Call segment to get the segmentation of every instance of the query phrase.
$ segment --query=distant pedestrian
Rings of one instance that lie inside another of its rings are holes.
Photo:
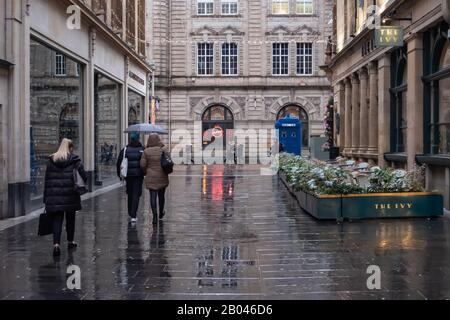
[[[158,134],[153,134],[149,136],[146,148],[140,162],[141,167],[145,175],[145,183],[150,192],[150,203],[153,216],[153,225],[157,225],[158,221],[157,201],[159,205],[159,219],[163,219],[165,215],[164,206],[165,208],[165,191],[169,184],[169,177],[164,171],[161,164],[161,157],[163,152],[170,156],[169,150],[165,147]]]
[[[66,227],[68,246],[69,250],[76,248],[77,244],[74,241],[75,225],[75,212],[81,210],[81,200],[80,193],[76,191],[74,179],[74,170],[77,170],[82,179],[86,182],[87,178],[84,168],[79,157],[73,153],[74,149],[74,145],[72,141],[64,138],[61,143],[57,152],[50,156],[46,170],[45,177],[44,202],[47,213],[51,214],[53,218],[53,241],[54,243],[53,256],[60,256],[60,242],[64,217],[66,218]]]
[[[133,224],[137,221],[137,213],[142,192],[143,185],[144,173],[141,169],[140,165],[140,161],[144,151],[144,147],[139,140],[139,133],[132,133],[130,136],[130,142],[126,148],[122,149],[119,155],[117,163],[117,174],[120,179],[122,179],[121,172],[121,165],[125,156],[128,161],[127,174],[125,178],[128,207],[128,214]]]

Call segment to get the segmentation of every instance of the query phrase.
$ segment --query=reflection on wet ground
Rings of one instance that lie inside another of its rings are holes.
[[[244,166],[179,167],[172,177],[168,197],[167,219],[154,230],[148,211],[148,194],[141,205],[138,224],[134,227],[128,223],[125,196],[122,188],[83,203],[84,210],[78,214],[76,236],[80,248],[68,255],[64,245],[63,255],[56,261],[51,255],[51,238],[36,238],[37,220],[26,222],[0,232],[0,299],[426,299],[450,298],[450,221],[446,218],[433,219],[375,220],[338,224],[334,221],[320,222],[303,213],[276,177],[260,176],[258,167]],[[66,284],[66,267],[76,263],[81,269],[81,290],[68,290]],[[367,268],[370,264],[381,267],[381,290],[367,290]]]

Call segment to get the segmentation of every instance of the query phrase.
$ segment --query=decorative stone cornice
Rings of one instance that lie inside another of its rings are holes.
[[[375,61],[371,61],[368,65],[368,69],[370,74],[377,73],[378,71],[378,63]]]
[[[316,35],[320,35],[320,32],[316,30],[311,27],[306,25],[303,25],[293,30],[292,34],[294,35],[305,34]]]
[[[308,25],[303,25],[293,30],[291,30],[287,27],[283,25],[279,25],[269,31],[268,30],[265,34],[269,36],[275,36],[280,34],[291,35],[301,35],[305,34],[308,35],[312,35],[316,36],[321,34],[319,32],[311,27],[307,26]]]
[[[201,36],[205,34],[214,35],[218,35],[219,33],[214,29],[206,25],[190,33],[191,36]]]
[[[359,77],[360,81],[362,79],[367,79],[368,75],[368,71],[366,67],[363,67],[357,71],[357,73]]]
[[[93,58],[95,54],[95,48],[96,44],[97,32],[95,28],[91,27],[90,30],[90,45],[89,50],[90,48],[90,57]]]
[[[359,80],[358,75],[355,71],[355,73],[352,73],[350,77],[351,79],[351,83],[354,84],[359,84]]]
[[[230,25],[224,28],[219,31],[219,34],[225,35],[229,34],[234,35],[238,35],[240,36],[245,35],[245,32],[243,32],[236,28]]]
[[[351,85],[351,81],[350,77],[347,77],[343,79],[342,82],[343,82],[345,86],[349,86]]]

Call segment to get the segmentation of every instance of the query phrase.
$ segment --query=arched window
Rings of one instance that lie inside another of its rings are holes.
[[[309,147],[309,118],[307,113],[301,106],[295,105],[288,105],[284,107],[283,107],[278,114],[277,119],[278,120],[284,118],[289,115],[292,117],[298,118],[302,123],[302,147],[305,148]]]
[[[222,105],[214,105],[207,108],[203,114],[202,118],[203,136],[203,146],[206,147],[218,137],[223,138],[224,147],[227,146],[227,140],[232,141],[233,132],[232,129],[234,129],[234,118],[232,112],[226,106]]]
[[[406,46],[393,52],[391,56],[391,63],[393,74],[391,80],[391,90],[390,88],[391,97],[391,152],[396,153],[402,153],[406,151],[407,127],[406,105],[407,91],[407,59]]]
[[[204,113],[202,119],[204,121],[233,121],[233,116],[230,110],[224,106],[220,105],[216,105],[208,108]]]
[[[424,35],[424,46],[425,54],[429,56],[429,60],[425,58],[424,73],[424,83],[425,106],[424,118],[425,128],[424,133],[425,149],[425,153],[436,154],[450,155],[450,52],[449,43],[447,38],[448,26],[446,23],[442,23],[438,27]]]

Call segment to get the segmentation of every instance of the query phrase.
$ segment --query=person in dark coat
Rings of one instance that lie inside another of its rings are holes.
[[[75,212],[81,210],[81,198],[79,193],[75,190],[74,179],[74,169],[77,169],[80,175],[86,183],[87,177],[80,159],[77,155],[73,154],[74,148],[73,142],[68,139],[63,139],[57,152],[50,156],[46,170],[45,177],[44,202],[47,213],[51,214],[53,218],[53,239],[54,245],[53,256],[60,256],[60,242],[64,217],[66,218],[66,227],[68,246],[69,250],[76,248],[77,244],[74,241],[75,225]]]
[[[131,223],[135,223],[137,220],[137,214],[140,198],[142,193],[144,174],[140,166],[141,157],[144,151],[144,147],[139,140],[139,134],[133,132],[130,137],[130,142],[126,148],[122,149],[119,155],[117,163],[117,174],[120,179],[122,179],[120,170],[122,162],[124,158],[124,152],[126,157],[128,160],[128,167],[126,181],[126,191],[128,199],[128,214],[131,219]]]

